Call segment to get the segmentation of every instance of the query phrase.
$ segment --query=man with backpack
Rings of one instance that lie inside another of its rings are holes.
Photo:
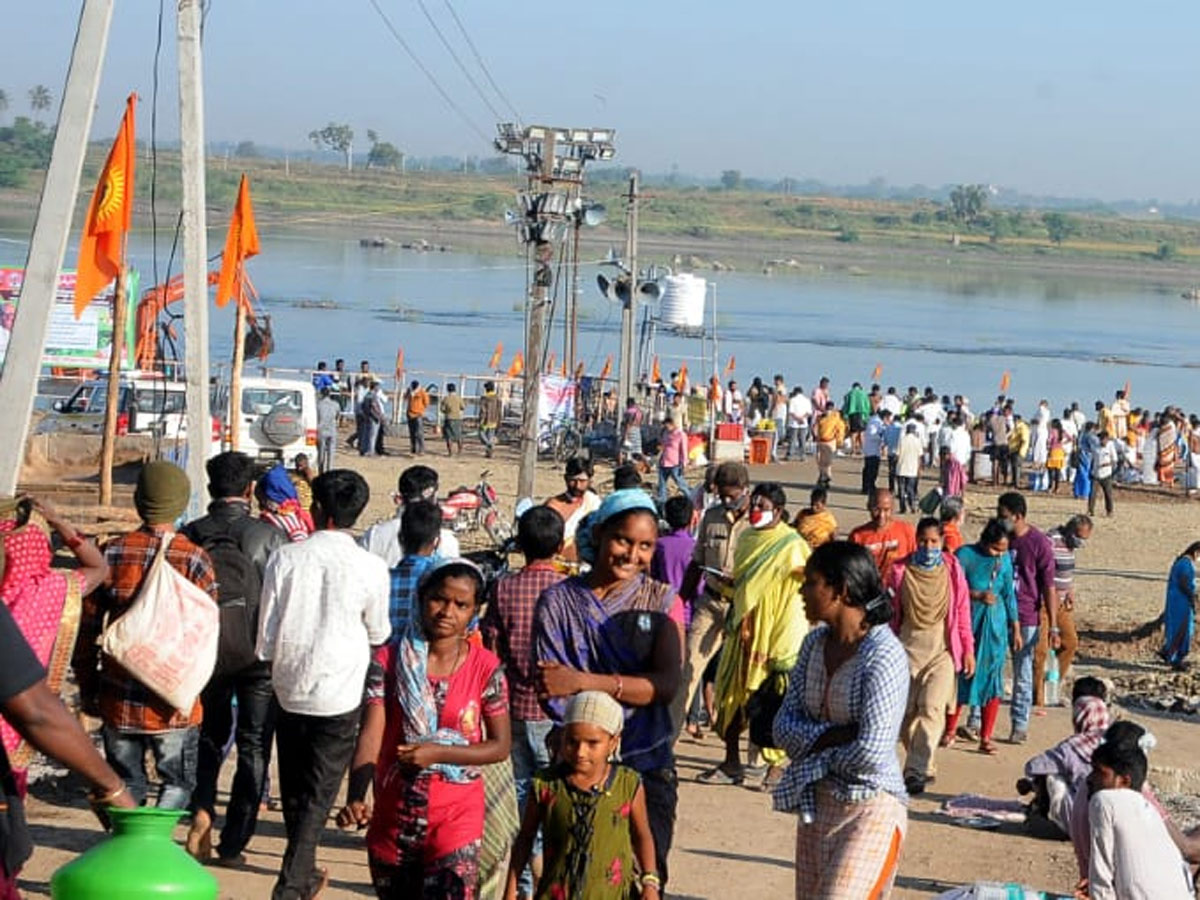
[[[206,462],[211,500],[207,515],[185,526],[182,533],[208,553],[217,577],[221,623],[216,670],[201,696],[204,712],[198,754],[196,787],[192,799],[192,823],[187,840],[188,852],[203,863],[212,858],[212,833],[218,777],[233,724],[233,698],[237,701],[236,731],[237,765],[217,852],[219,864],[237,864],[254,833],[268,767],[273,732],[271,666],[255,657],[262,576],[270,553],[287,541],[284,533],[250,514],[255,462],[243,452],[224,452]]]

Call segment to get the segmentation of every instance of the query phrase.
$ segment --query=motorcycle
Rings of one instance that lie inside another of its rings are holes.
[[[455,533],[471,532],[482,528],[496,545],[503,545],[512,535],[512,528],[501,519],[496,491],[487,480],[491,473],[485,469],[474,488],[461,486],[450,492],[441,503],[443,525]]]

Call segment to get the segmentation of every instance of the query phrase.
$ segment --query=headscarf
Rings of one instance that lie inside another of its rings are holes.
[[[140,516],[147,525],[174,523],[187,508],[191,493],[190,483],[184,471],[173,463],[159,460],[145,464],[140,471],[134,495],[134,502]]]
[[[280,506],[290,501],[298,503],[298,494],[295,487],[282,464],[277,463],[259,479],[263,494],[267,501]]]
[[[1103,699],[1093,696],[1082,696],[1073,701],[1072,717],[1075,733],[1044,753],[1028,761],[1025,768],[1027,776],[1059,774],[1072,784],[1080,777],[1090,771],[1092,753],[1102,741],[1110,722],[1107,706]]]
[[[594,565],[596,548],[594,541],[595,533],[610,519],[617,515],[633,510],[646,510],[657,517],[657,509],[653,501],[645,491],[637,488],[629,488],[616,491],[608,495],[597,510],[586,517],[580,524],[576,534],[577,553],[580,559]]]
[[[624,723],[624,712],[620,703],[606,693],[598,691],[584,691],[573,696],[567,706],[564,718],[564,725],[579,723],[594,725],[610,735],[615,736],[621,733]]]
[[[262,518],[286,533],[292,542],[304,541],[315,529],[310,513],[301,506],[296,488],[285,468],[280,464],[276,464],[259,479],[259,495],[262,499]]]

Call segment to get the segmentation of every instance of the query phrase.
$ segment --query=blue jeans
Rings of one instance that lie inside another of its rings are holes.
[[[1012,652],[1013,678],[1013,693],[1011,703],[1011,716],[1013,731],[1027,731],[1033,698],[1034,676],[1033,655],[1038,642],[1039,626],[1021,625],[1022,650]]]
[[[665,505],[668,495],[668,484],[672,479],[682,494],[686,496],[690,490],[683,476],[683,466],[664,467],[660,465],[658,469],[658,501],[660,506]]]
[[[196,781],[199,738],[199,727],[194,727],[154,733],[121,732],[106,724],[102,730],[105,755],[109,764],[125,782],[135,800],[140,804],[145,803],[148,786],[144,760],[146,750],[150,749],[153,754],[158,775],[162,783],[156,806],[165,809],[187,809]]]
[[[540,769],[548,767],[550,763],[550,755],[546,745],[546,740],[553,726],[552,720],[525,720],[513,718],[512,723],[512,749],[511,754],[519,808],[522,819],[531,789],[533,775]],[[532,872],[528,864],[518,878],[518,896],[532,896],[533,890]],[[531,859],[542,853],[542,837],[539,829],[531,853]]]

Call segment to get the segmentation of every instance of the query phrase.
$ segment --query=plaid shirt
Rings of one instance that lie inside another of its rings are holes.
[[[108,581],[83,600],[80,626],[73,662],[85,708],[98,705],[100,715],[106,725],[125,732],[153,733],[199,725],[202,719],[202,707],[198,698],[188,715],[184,715],[151,691],[114,662],[100,654],[99,639],[108,618],[110,623],[126,611],[138,595],[158,551],[160,539],[152,530],[144,528],[113,540],[105,547],[105,557],[110,569]],[[217,601],[218,595],[214,570],[206,552],[181,534],[175,534],[165,555],[169,564]]]
[[[840,802],[861,802],[883,791],[907,802],[896,747],[905,711],[910,680],[907,654],[889,627],[882,625],[872,628],[859,645],[856,656],[843,665],[855,665],[850,684],[847,709],[822,710],[828,701],[828,678],[823,671],[809,672],[814,666],[824,670],[824,647],[829,627],[813,629],[803,643],[773,728],[776,741],[792,760],[773,794],[775,810],[799,812],[803,821],[811,823],[816,815],[816,786],[826,779]],[[852,742],[814,752],[810,749],[820,736],[835,723],[830,718],[858,725],[858,735]]]
[[[403,558],[400,563],[390,570],[390,585],[389,616],[392,628],[392,637],[398,636],[412,619],[414,614],[418,585],[421,578],[437,559],[434,555],[427,556],[409,555]]]
[[[538,677],[532,638],[534,611],[539,597],[544,590],[566,577],[548,561],[539,561],[527,566],[519,572],[506,575],[496,585],[496,598],[489,606],[481,626],[484,644],[499,656],[506,668],[511,692],[511,713],[513,718],[526,721],[541,721],[547,718],[538,701]]]

